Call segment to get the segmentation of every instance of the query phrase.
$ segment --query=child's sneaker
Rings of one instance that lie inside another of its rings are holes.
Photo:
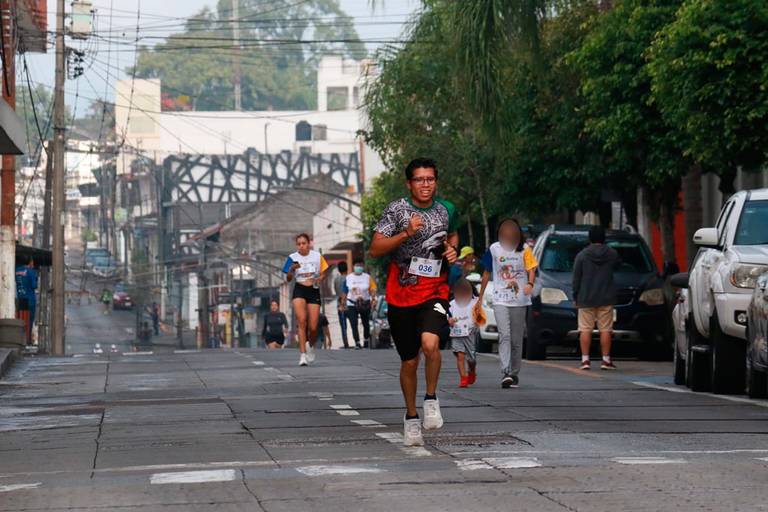
[[[475,373],[477,372],[470,372],[468,375],[468,383],[469,385],[473,385],[476,381],[477,374]]]
[[[460,382],[459,387],[462,388],[466,388],[471,384],[469,376],[464,376],[460,377]]]

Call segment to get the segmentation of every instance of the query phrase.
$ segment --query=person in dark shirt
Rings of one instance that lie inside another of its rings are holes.
[[[271,349],[277,349],[281,348],[285,342],[286,335],[288,328],[288,322],[285,314],[279,311],[279,304],[277,300],[272,300],[270,304],[270,311],[264,316],[264,324],[262,334],[266,346]]]

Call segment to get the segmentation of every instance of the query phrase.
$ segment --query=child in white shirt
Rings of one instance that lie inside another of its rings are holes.
[[[449,322],[451,329],[450,333],[452,349],[456,357],[460,378],[459,387],[465,388],[475,383],[476,379],[476,362],[475,353],[477,324],[473,315],[473,311],[477,298],[473,298],[472,287],[471,283],[465,279],[459,279],[454,286],[454,298],[450,303],[450,315]]]

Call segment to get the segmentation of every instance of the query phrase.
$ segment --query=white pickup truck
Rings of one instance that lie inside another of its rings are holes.
[[[687,298],[689,314],[686,320],[688,372],[687,381],[695,388],[709,388],[716,393],[742,393],[745,385],[745,360],[747,309],[757,278],[768,269],[768,189],[738,192],[728,199],[721,211],[715,227],[699,229],[694,236],[694,242],[701,248],[689,273]]]

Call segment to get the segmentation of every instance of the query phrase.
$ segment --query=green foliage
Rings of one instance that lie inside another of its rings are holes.
[[[674,19],[679,2],[666,0],[625,0],[616,4],[613,9],[595,18],[582,47],[573,53],[572,60],[582,73],[582,90],[585,100],[586,121],[585,128],[603,147],[606,153],[611,155],[610,167],[622,176],[621,183],[613,182],[627,190],[643,184],[653,190],[666,190],[673,201],[678,194],[680,178],[690,166],[690,161],[684,157],[675,132],[663,119],[651,96],[651,79],[646,58],[646,51],[657,32]]]
[[[687,0],[680,9],[675,20],[659,32],[650,50],[650,70],[653,80],[653,95],[666,119],[680,132],[685,152],[705,168],[723,174],[733,174],[738,165],[747,170],[756,170],[765,164],[768,145],[768,3],[763,0]]]
[[[242,106],[244,110],[283,109],[311,109],[316,107],[316,72],[318,59],[322,54],[338,53],[359,58],[365,55],[364,45],[360,42],[351,20],[340,8],[337,0],[313,0],[306,2],[283,0],[264,2],[260,0],[241,0],[239,10],[240,17]],[[225,110],[234,108],[233,82],[235,55],[232,39],[231,1],[220,0],[216,12],[205,9],[188,21],[185,31],[172,35],[153,48],[139,50],[135,72],[138,78],[162,78],[166,109]],[[309,43],[288,43],[297,40],[320,41]],[[329,40],[349,41],[344,44],[324,42]]]

